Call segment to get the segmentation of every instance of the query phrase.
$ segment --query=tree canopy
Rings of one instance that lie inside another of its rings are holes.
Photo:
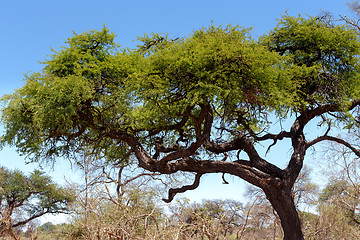
[[[195,31],[187,37],[172,39],[167,35],[154,34],[139,37],[140,43],[135,49],[123,49],[114,41],[115,37],[105,26],[102,30],[76,34],[66,42],[66,46],[57,51],[42,63],[46,64],[41,72],[27,75],[25,85],[11,94],[3,97],[2,122],[6,128],[1,141],[16,147],[20,153],[34,159],[54,159],[60,156],[72,157],[84,149],[113,163],[133,161],[133,155],[139,166],[149,171],[170,174],[180,171],[196,173],[194,184],[170,190],[166,201],[171,201],[176,193],[197,188],[202,174],[220,172],[237,176],[262,189],[279,215],[285,232],[285,239],[302,239],[300,224],[293,201],[291,190],[302,167],[306,150],[317,143],[326,140],[335,141],[345,145],[359,155],[356,149],[342,139],[328,135],[331,128],[345,126],[349,128],[358,126],[359,84],[359,58],[360,45],[357,35],[352,28],[333,24],[325,19],[296,17],[285,15],[271,32],[257,40],[252,38],[250,30],[235,26],[211,26]],[[291,139],[292,153],[286,168],[282,169],[265,160],[257,150],[257,143],[272,139],[274,144],[283,139]],[[325,127],[317,138],[309,140],[305,139],[304,128],[312,119],[317,119],[320,126]],[[274,116],[278,120],[291,119],[294,124],[288,129],[271,134]],[[238,154],[243,151],[248,159],[240,159]],[[283,206],[289,207],[284,212]]]
[[[20,170],[11,170],[1,167],[0,170],[0,214],[1,218],[0,229],[0,234],[12,234],[12,228],[24,226],[25,224],[46,214],[65,213],[69,212],[68,205],[74,201],[74,196],[72,192],[54,183],[49,176],[38,170],[33,171],[29,176],[25,176]]]

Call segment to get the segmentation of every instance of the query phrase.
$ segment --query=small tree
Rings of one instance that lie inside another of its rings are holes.
[[[12,230],[14,228],[23,226],[31,221],[40,217],[46,214],[68,213],[68,205],[74,200],[74,196],[71,191],[57,185],[47,176],[43,172],[36,170],[32,172],[29,176],[26,176],[21,172],[17,170],[10,170],[3,167],[0,170],[0,213],[1,217],[0,234],[5,235],[10,234],[14,239],[14,234]]]
[[[142,42],[138,48],[131,50],[119,49],[108,29],[76,35],[67,41],[68,46],[54,53],[45,63],[43,71],[27,76],[25,85],[14,93],[4,97],[5,105],[1,119],[6,129],[1,142],[15,146],[21,153],[37,159],[65,156],[71,157],[81,152],[84,146],[94,154],[119,163],[128,162],[130,156],[136,156],[138,166],[150,172],[173,174],[180,171],[195,173],[194,184],[170,189],[166,202],[170,202],[176,194],[196,188],[204,174],[213,173],[230,174],[241,178],[263,190],[279,217],[284,231],[284,239],[303,239],[300,222],[293,199],[292,188],[302,168],[307,149],[324,140],[335,141],[346,146],[360,156],[359,152],[349,142],[329,135],[331,129],[343,126],[357,127],[360,101],[359,62],[360,44],[354,31],[344,26],[333,25],[319,18],[308,18],[284,16],[275,29],[258,41],[251,38],[248,30],[238,27],[229,26],[224,28],[213,26],[196,31],[187,38],[171,39],[166,36],[153,35],[140,38]],[[259,143],[271,144],[269,148],[284,139],[289,139],[291,152],[287,166],[283,169],[266,160],[259,150]],[[311,139],[304,137],[310,121],[319,121],[318,135]],[[272,128],[274,120],[291,122],[290,127],[276,131]],[[245,152],[246,159],[240,158],[240,152]]]

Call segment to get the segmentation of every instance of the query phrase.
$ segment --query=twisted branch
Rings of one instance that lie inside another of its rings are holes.
[[[190,185],[186,185],[182,187],[178,188],[173,188],[169,189],[168,196],[168,198],[167,199],[163,198],[162,200],[167,203],[171,202],[175,196],[176,194],[186,192],[184,191],[192,190],[196,189],[199,185],[200,183],[200,179],[203,174],[201,173],[197,173],[195,177],[194,183]]]

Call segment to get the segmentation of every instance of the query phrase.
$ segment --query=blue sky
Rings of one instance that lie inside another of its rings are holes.
[[[247,27],[253,27],[253,35],[256,37],[266,33],[276,25],[276,20],[287,11],[290,15],[304,14],[315,15],[324,10],[331,12],[336,16],[343,15],[349,15],[345,0],[304,0],[300,1],[286,0],[246,0],[227,0],[215,1],[211,0],[155,1],[118,0],[86,1],[81,0],[43,1],[13,0],[11,1],[3,1],[0,8],[0,50],[1,54],[0,63],[0,95],[10,93],[23,85],[23,74],[33,71],[39,71],[43,66],[38,62],[45,59],[51,52],[50,48],[58,49],[64,44],[64,40],[72,36],[72,31],[79,33],[94,29],[100,29],[104,24],[117,34],[117,41],[124,47],[133,47],[137,36],[153,32],[168,33],[173,37],[180,37],[189,35],[192,31],[211,24],[222,25],[232,24]],[[243,188],[239,180],[230,180],[231,185],[222,185],[220,174],[213,177],[205,177],[198,189],[185,195],[195,200],[199,200],[203,198],[238,198],[242,196]],[[32,166],[25,166],[24,160],[12,149],[7,148],[0,152],[0,164],[12,168],[18,168],[28,171]],[[69,178],[68,164],[60,163],[55,166],[55,172],[51,172],[55,179],[62,180],[65,174]]]

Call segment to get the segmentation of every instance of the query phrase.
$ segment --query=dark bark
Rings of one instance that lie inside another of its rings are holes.
[[[177,193],[181,193],[186,191],[195,189],[199,186],[200,182],[200,179],[202,175],[201,173],[197,173],[195,177],[195,180],[193,184],[191,185],[187,185],[180,188],[172,188],[169,190],[168,197],[167,199],[163,198],[163,201],[167,203],[171,202],[174,198],[174,197]]]
[[[278,214],[280,218],[284,233],[284,239],[292,239],[290,240],[304,239],[302,234],[300,220],[293,199],[291,189],[301,169],[306,150],[306,142],[302,131],[303,127],[301,123],[303,119],[300,117],[295,122],[290,133],[286,133],[286,138],[291,136],[294,150],[289,165],[284,171],[273,165],[260,157],[254,146],[254,142],[245,136],[241,136],[235,140],[225,143],[217,144],[207,138],[200,135],[195,143],[187,149],[182,149],[174,152],[159,160],[152,158],[145,150],[137,139],[131,136],[127,136],[126,140],[133,150],[139,162],[139,166],[152,172],[158,172],[164,174],[171,174],[180,171],[197,173],[200,179],[201,174],[212,173],[227,173],[241,178],[263,189],[271,204]],[[190,157],[202,144],[207,150],[218,154],[240,149],[245,151],[249,157],[249,161],[241,160],[233,162],[204,160],[196,160]],[[199,184],[198,178],[193,185],[186,186],[176,189],[170,189],[169,198],[164,200],[171,200],[175,194],[196,188]],[[276,139],[276,137],[270,136],[270,139]]]
[[[196,138],[187,147],[165,146],[158,142],[155,147],[157,157],[151,157],[136,137],[122,132],[113,131],[110,137],[126,142],[131,148],[138,161],[139,166],[151,172],[156,172],[160,174],[172,174],[179,171],[196,173],[197,177],[192,185],[185,186],[169,190],[169,197],[164,201],[171,201],[176,194],[189,190],[195,189],[199,185],[199,181],[202,174],[213,173],[218,173],[229,174],[239,177],[252,184],[262,189],[265,193],[272,206],[279,216],[284,233],[284,240],[293,240],[304,239],[301,227],[301,223],[294,202],[292,192],[292,188],[303,166],[303,162],[307,149],[311,146],[324,140],[337,141],[343,141],[327,136],[328,130],[325,135],[307,143],[303,130],[308,122],[315,118],[324,114],[339,111],[340,107],[338,104],[327,104],[311,109],[304,110],[296,119],[291,127],[290,131],[282,131],[277,134],[267,134],[263,135],[257,134],[248,126],[244,126],[247,131],[232,133],[234,138],[228,141],[222,142],[214,141],[211,137],[211,130],[213,127],[213,111],[210,105],[201,105],[201,111],[199,116],[194,116],[189,113],[186,115],[193,120]],[[287,167],[285,169],[281,169],[262,158],[255,147],[255,143],[271,139],[273,143],[269,148],[285,138],[291,139],[293,152]],[[243,151],[249,156],[247,160],[238,159],[232,162],[226,161],[203,160],[195,159],[199,150],[204,150],[212,154],[225,154],[236,151]],[[360,101],[354,101],[349,108],[349,111],[360,104]],[[344,141],[342,143],[353,151],[358,153],[359,152]],[[163,156],[159,160],[157,156]]]
[[[277,213],[280,219],[282,228],[284,233],[284,240],[303,240],[304,238],[301,228],[301,222],[299,217],[295,206],[292,192],[290,187],[286,185],[286,183],[277,179],[266,189],[264,191],[266,195],[272,206]]]

